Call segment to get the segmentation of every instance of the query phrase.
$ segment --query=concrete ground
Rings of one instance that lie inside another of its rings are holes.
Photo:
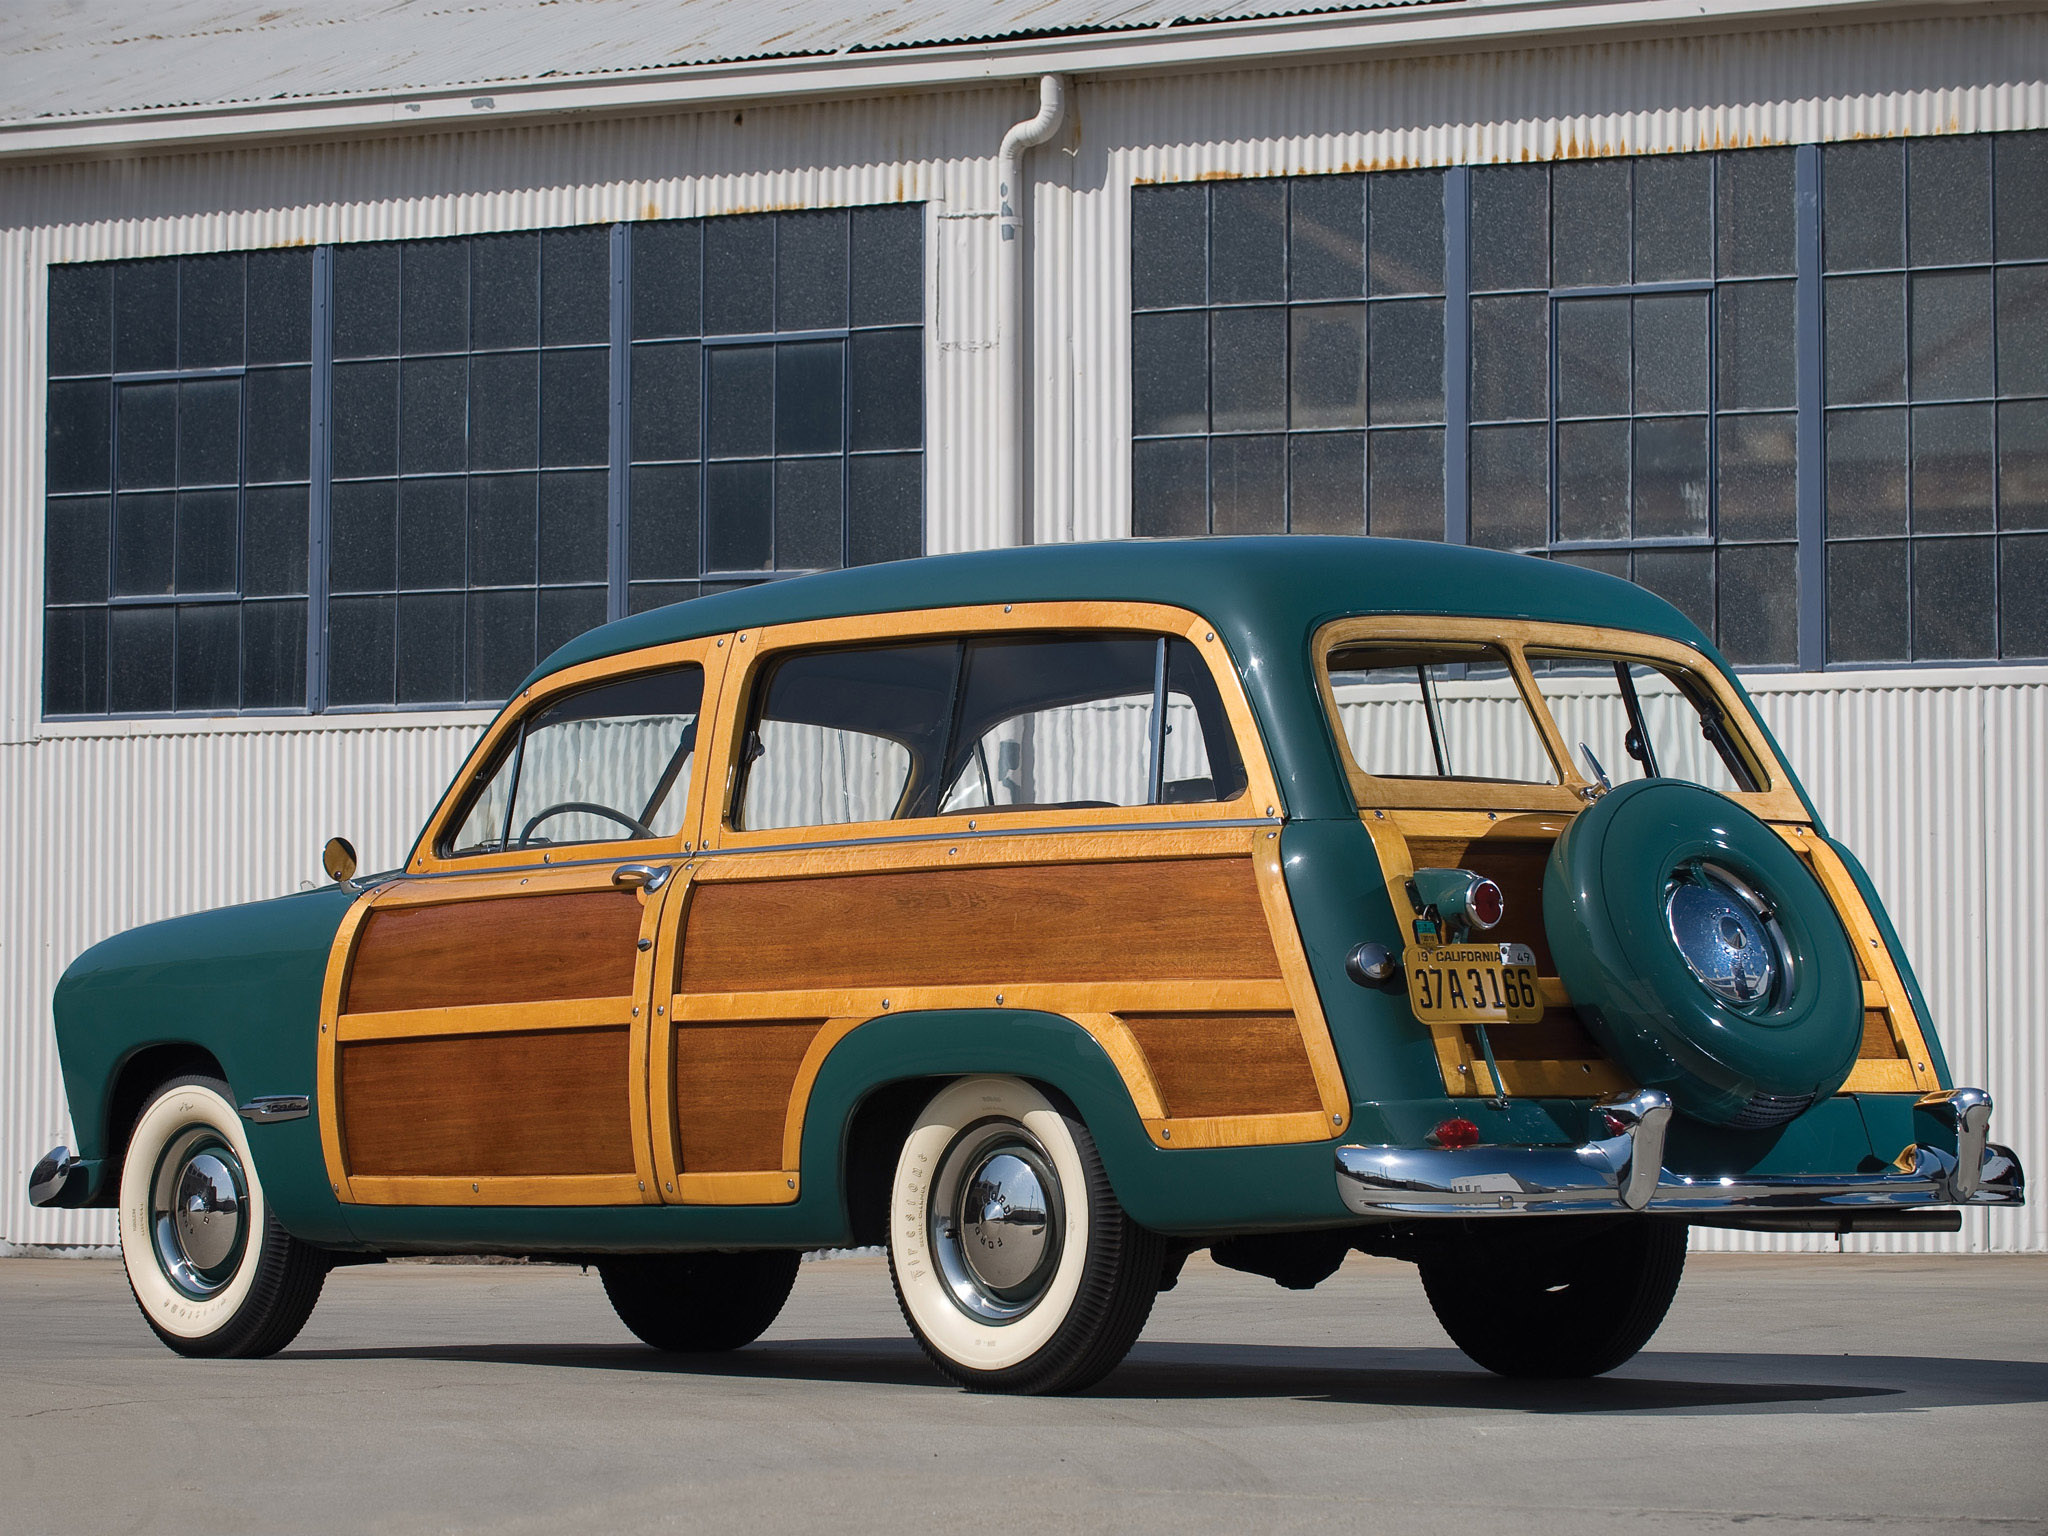
[[[1738,1525],[1809,1532],[2048,1532],[2048,1262],[2039,1259],[1695,1256],[1669,1320],[1646,1352],[1609,1379],[1557,1387],[1507,1383],[1477,1371],[1445,1341],[1406,1265],[1358,1258],[1316,1292],[1298,1295],[1194,1259],[1125,1365],[1084,1397],[1039,1400],[972,1397],[943,1386],[904,1332],[880,1259],[807,1263],[788,1309],[760,1344],[715,1363],[673,1361],[637,1345],[613,1317],[594,1277],[571,1268],[397,1265],[340,1270],[298,1343],[271,1361],[189,1362],[161,1348],[138,1317],[117,1263],[0,1260],[0,1532],[555,1532],[720,1529],[839,1531],[1283,1530],[1508,1533],[1698,1532]]]

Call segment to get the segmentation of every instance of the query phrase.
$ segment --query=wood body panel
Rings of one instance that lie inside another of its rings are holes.
[[[827,1021],[816,1018],[726,1025],[691,1024],[673,1029],[673,1076],[676,1111],[676,1154],[682,1174],[757,1172],[784,1168],[785,1119],[798,1073],[812,1042]]]
[[[612,1028],[346,1043],[339,1050],[341,1138],[351,1175],[374,1177],[525,1177],[614,1174],[632,1176],[636,1164],[630,1098],[630,1029]]]
[[[1315,1077],[1297,1020],[1291,1013],[1190,1015],[1121,1015],[1122,1021],[1138,1043],[1163,1100],[1166,1117],[1175,1118],[1265,1114],[1319,1113],[1322,1107]]]
[[[1497,1059],[1503,1062],[1541,1060],[1603,1060],[1605,1053],[1586,1028],[1575,1009],[1567,1004],[1546,1006],[1542,1018],[1531,1023],[1501,1023],[1488,1026],[1489,1040]],[[1482,1054],[1474,1027],[1462,1025],[1475,1058]]]
[[[483,1006],[618,995],[632,991],[643,912],[635,891],[604,889],[551,894],[535,893],[373,910],[358,942],[341,1009],[347,1013]]]
[[[1250,860],[1239,858],[887,871],[806,879],[700,882],[692,894],[677,990],[693,994],[871,987],[897,988],[1006,983],[1240,979],[1278,979],[1281,974]]]
[[[1858,1054],[1859,1060],[1900,1060],[1901,1055],[1891,1027],[1888,1013],[1881,1009],[1867,1009],[1863,1015],[1863,1032]]]

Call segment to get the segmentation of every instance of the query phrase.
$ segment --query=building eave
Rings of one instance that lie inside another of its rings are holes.
[[[22,162],[225,146],[247,142],[494,127],[580,114],[613,115],[699,110],[830,97],[845,98],[983,86],[1056,73],[1084,77],[1300,65],[1372,54],[1445,52],[1672,33],[2010,11],[2014,0],[1471,0],[1454,6],[1427,6],[962,44],[928,45],[537,80],[486,81],[450,87],[149,109],[0,122],[0,160]],[[2048,0],[2023,0],[2027,10],[2048,9]]]

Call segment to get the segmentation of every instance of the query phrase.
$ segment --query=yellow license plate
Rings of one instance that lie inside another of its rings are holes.
[[[1426,1023],[1476,1024],[1536,1022],[1543,1014],[1534,955],[1528,945],[1503,943],[1486,945],[1408,946],[1404,958],[1412,1007],[1418,1019]]]

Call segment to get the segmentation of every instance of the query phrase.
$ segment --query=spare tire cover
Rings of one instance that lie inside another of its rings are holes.
[[[1862,984],[1848,936],[1816,877],[1774,831],[1730,799],[1688,782],[1659,778],[1631,782],[1606,794],[1577,816],[1554,847],[1542,886],[1546,934],[1562,980],[1589,1032],[1640,1085],[1668,1091],[1677,1109],[1707,1123],[1749,1130],[1778,1125],[1839,1088],[1854,1064],[1861,1040]]]

